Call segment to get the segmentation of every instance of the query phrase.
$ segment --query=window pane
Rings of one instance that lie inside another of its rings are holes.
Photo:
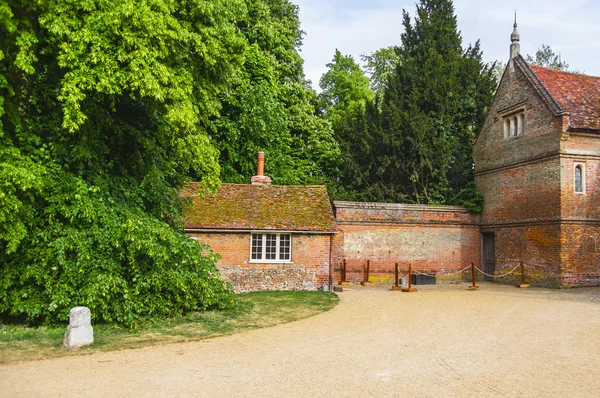
[[[252,234],[252,243],[251,248],[252,246],[251,255],[251,259],[255,260],[259,259],[258,260],[262,259],[262,249],[263,235],[261,234]]]
[[[275,260],[276,258],[276,245],[277,235],[275,234],[266,234],[266,242],[265,259],[268,260]]]
[[[517,136],[518,134],[518,119],[519,118],[515,117],[513,119],[513,136]]]
[[[578,192],[583,192],[583,184],[582,167],[578,165],[575,169],[575,191]]]
[[[291,236],[289,235],[280,235],[279,255],[279,259],[282,260],[290,260],[291,248]]]

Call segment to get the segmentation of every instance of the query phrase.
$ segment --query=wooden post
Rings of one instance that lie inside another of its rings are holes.
[[[392,286],[391,290],[394,291],[401,291],[401,287],[399,285],[399,267],[398,263],[395,263],[395,282],[394,286]]]
[[[471,264],[472,280],[472,286],[469,287],[468,290],[478,290],[479,288],[480,287],[476,285],[476,271],[475,264],[474,260]]]
[[[346,259],[344,258],[342,263],[341,272],[341,281],[337,283],[340,285],[346,286],[352,284],[346,280],[347,275],[346,272]]]
[[[364,278],[363,282],[361,282],[362,285],[367,286],[371,285],[373,283],[369,282],[370,264],[370,260],[368,259],[366,264],[366,268],[364,270]]]
[[[524,263],[522,259],[520,263],[521,279],[521,284],[519,285],[517,285],[517,287],[522,288],[527,288],[531,287],[531,285],[527,283],[525,283],[525,276]]]
[[[417,289],[412,287],[411,285],[412,275],[412,266],[413,265],[409,264],[408,275],[408,288],[404,288],[403,287],[402,292],[417,292]]]

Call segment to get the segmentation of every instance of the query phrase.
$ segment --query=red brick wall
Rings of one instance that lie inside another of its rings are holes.
[[[482,232],[495,232],[496,270],[498,274],[503,274],[517,266],[521,260],[524,262],[527,282],[535,285],[551,287],[556,287],[560,284],[561,242],[561,230],[559,222],[552,224],[539,224],[498,226],[493,228],[482,227]],[[515,282],[521,278],[518,270],[511,277],[503,278],[502,282]]]
[[[404,273],[411,263],[414,270],[422,272],[434,272],[441,275],[462,269],[472,261],[479,262],[479,229],[477,223],[477,216],[460,207],[366,203],[346,202],[334,202],[339,233],[334,242],[335,282],[341,279],[340,267],[344,258],[346,259],[347,279],[354,282],[363,281],[366,262],[370,260],[370,276],[373,281],[384,280],[393,281],[394,265],[397,261]]]
[[[560,216],[560,163],[558,157],[553,157],[545,160],[526,164],[521,163],[510,168],[501,169],[475,175],[478,189],[484,198],[484,206],[481,218],[483,225],[522,222],[538,222],[544,220],[557,220]]]
[[[563,223],[561,230],[561,241],[562,245],[561,258],[563,266],[560,282],[562,286],[585,286],[598,285],[600,281],[600,225],[585,224],[580,222],[574,223]]]
[[[561,196],[561,212],[563,219],[574,220],[584,220],[600,222],[600,149],[598,149],[598,155],[595,157],[583,154],[579,155],[565,155],[561,156],[561,179],[562,183]],[[574,185],[574,174],[576,165],[582,165],[585,172],[585,188],[583,193],[576,193]],[[597,140],[600,141],[600,134]]]
[[[506,73],[498,89],[474,148],[473,156],[477,172],[492,169],[554,154],[559,152],[563,120],[561,116],[555,117],[542,99],[528,83],[519,69],[515,68],[515,74]],[[524,128],[523,135],[509,138],[504,138],[503,116],[511,113],[511,109],[524,109]]]
[[[319,288],[328,283],[329,271],[330,235],[320,234],[292,234],[292,263],[250,263],[250,233],[224,233],[202,232],[189,232],[188,235],[198,241],[206,244],[222,258],[216,263],[223,278],[232,284],[236,292],[243,292],[261,290],[313,290]]]
[[[561,174],[561,210],[563,221],[561,239],[562,247],[561,260],[563,267],[563,273],[561,277],[561,284],[565,286],[574,286],[597,285],[600,281],[600,138],[600,134],[570,132],[562,139]],[[576,193],[574,185],[574,171],[577,164],[582,164],[585,172],[585,186],[584,193]]]

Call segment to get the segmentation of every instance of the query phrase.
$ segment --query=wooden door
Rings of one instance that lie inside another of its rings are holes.
[[[485,273],[492,275],[494,275],[495,269],[495,233],[482,233],[482,268]],[[488,281],[492,281],[494,279],[486,276],[483,278]]]

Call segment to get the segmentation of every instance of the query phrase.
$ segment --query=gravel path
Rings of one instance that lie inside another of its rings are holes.
[[[0,396],[5,397],[70,397],[105,396],[128,397],[311,397],[406,396],[598,396],[600,389],[600,291],[596,289],[580,289],[569,291],[555,291],[536,289],[520,290],[513,287],[485,284],[479,292],[465,291],[466,285],[441,285],[420,287],[418,293],[392,292],[382,287],[355,287],[340,294],[342,302],[332,310],[314,317],[288,324],[200,342],[176,344],[0,366]]]

